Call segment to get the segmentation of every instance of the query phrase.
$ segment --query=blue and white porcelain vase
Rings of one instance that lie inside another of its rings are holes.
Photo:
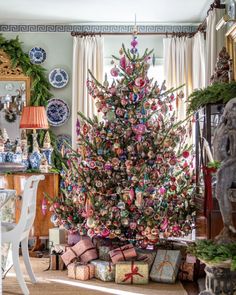
[[[0,163],[2,163],[6,162],[6,154],[8,153],[4,152],[0,152]]]
[[[22,163],[22,153],[18,152],[17,152],[13,154],[13,158],[12,162],[15,163]]]
[[[32,169],[34,169],[39,170],[39,169],[41,162],[42,155],[38,152],[37,151],[33,151],[30,156],[29,159],[30,165]]]
[[[8,153],[7,151],[6,158],[6,162],[13,162],[14,154],[13,152],[9,151]]]

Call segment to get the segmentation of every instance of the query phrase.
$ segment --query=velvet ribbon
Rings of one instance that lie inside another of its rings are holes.
[[[205,166],[203,167],[204,179],[205,193],[204,210],[204,215],[207,217],[210,212],[211,212],[213,208],[213,204],[212,187],[212,173],[215,173],[216,171],[216,169],[214,168],[210,168]]]
[[[125,276],[125,277],[122,281],[122,282],[126,282],[127,280],[131,280],[131,284],[133,284],[133,280],[134,276],[138,276],[143,277],[143,275],[141,275],[138,271],[139,269],[137,268],[139,267],[134,265],[134,261],[131,261],[131,271],[130,273],[126,273]]]

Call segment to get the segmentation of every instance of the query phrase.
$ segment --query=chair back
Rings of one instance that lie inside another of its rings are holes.
[[[18,223],[15,228],[16,232],[21,234],[21,239],[24,239],[29,233],[34,221],[36,213],[36,206],[37,194],[38,184],[40,180],[44,180],[46,176],[42,175],[35,175],[30,177],[26,180],[26,182],[24,188],[22,199],[22,206],[20,218]]]

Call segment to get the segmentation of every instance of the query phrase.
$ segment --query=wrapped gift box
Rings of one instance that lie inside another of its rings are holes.
[[[94,260],[90,262],[95,266],[95,277],[103,281],[114,281],[115,279],[115,265],[111,262],[100,260]]]
[[[79,280],[89,280],[94,277],[95,273],[95,266],[91,264],[81,264],[77,262],[75,262],[68,265],[68,277],[71,278]]]
[[[75,259],[76,261],[77,256],[75,252],[70,248],[68,248],[65,253],[62,254],[61,257],[67,267],[71,262],[73,262]]]
[[[150,277],[153,281],[160,282],[170,283],[174,283],[176,279],[181,261],[181,255],[179,250],[158,250],[157,253],[156,257],[151,270]]]
[[[88,263],[89,261],[94,260],[98,258],[98,256],[96,248],[93,244],[91,240],[91,239],[80,240],[76,245],[74,245],[71,249],[75,254],[80,261],[84,263]]]
[[[194,281],[196,277],[196,271],[195,264],[184,262],[183,261],[180,265],[178,276],[178,279],[184,281]]]
[[[137,255],[135,249],[132,244],[128,244],[110,251],[109,253],[112,261],[115,264],[120,261],[124,261],[129,260],[136,257]]]
[[[112,249],[112,246],[101,246],[98,248],[99,258],[100,260],[109,261],[111,261],[111,258],[109,253]]]
[[[61,256],[62,252],[57,252],[54,250],[50,255],[50,270],[64,270],[66,268],[65,265],[65,264]]]
[[[115,277],[115,282],[119,284],[148,284],[149,279],[149,275],[148,264],[144,262],[140,261],[122,261],[124,262],[119,262],[116,264]]]
[[[58,253],[60,252],[61,253],[67,252],[65,251],[71,247],[67,244],[56,244],[51,248],[51,252],[54,251]]]
[[[149,268],[149,272],[150,271],[154,261],[157,252],[153,250],[140,249],[136,249],[137,257],[135,260],[138,261],[142,261],[147,263]]]
[[[180,265],[178,276],[179,279],[183,281],[194,281],[201,277],[201,266],[200,262],[195,256],[188,254],[187,254],[185,258],[186,259],[183,259]]]
[[[66,242],[66,233],[65,229],[61,228],[52,228],[50,229],[49,230],[49,245],[52,246],[53,246],[57,244],[65,244]]]

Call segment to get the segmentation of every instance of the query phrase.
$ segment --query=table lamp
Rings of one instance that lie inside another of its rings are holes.
[[[39,169],[41,158],[42,157],[39,150],[39,146],[37,140],[37,136],[36,129],[48,129],[49,127],[45,109],[43,106],[27,106],[23,108],[23,109],[21,117],[20,126],[21,129],[33,129],[32,138],[33,136],[33,150],[31,155],[29,159],[30,161],[31,167],[34,169]]]

